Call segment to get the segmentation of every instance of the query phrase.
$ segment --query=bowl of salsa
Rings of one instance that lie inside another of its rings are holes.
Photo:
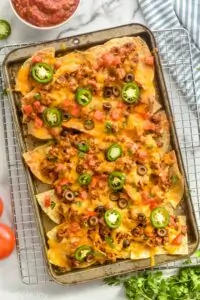
[[[10,0],[11,6],[16,16],[24,23],[33,28],[42,29],[53,29],[63,25],[69,21],[74,15],[76,13],[81,1],[82,0]]]

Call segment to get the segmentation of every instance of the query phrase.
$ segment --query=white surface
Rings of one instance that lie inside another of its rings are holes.
[[[77,16],[67,24],[61,28],[50,31],[38,31],[27,27],[16,18],[11,9],[7,0],[1,0],[0,9],[0,19],[7,19],[11,24],[13,31],[7,42],[8,44],[53,39],[57,37],[62,37],[96,30],[134,22],[144,23],[143,17],[137,5],[137,0],[83,0]],[[30,286],[26,286],[21,283],[17,263],[16,255],[15,253],[7,260],[0,262],[0,300],[37,300],[41,299],[91,300],[95,299],[116,300],[126,299],[121,288],[104,286],[100,281],[72,287],[64,287],[53,284]],[[5,199],[5,211],[2,221],[8,224],[12,225],[12,216],[10,212],[10,204],[8,180],[5,159],[5,150],[4,152],[2,121],[0,124],[0,147],[1,151],[0,160],[0,195]],[[0,41],[0,47],[6,44],[2,41]]]

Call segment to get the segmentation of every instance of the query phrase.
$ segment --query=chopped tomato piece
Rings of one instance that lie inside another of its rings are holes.
[[[151,210],[155,208],[160,205],[160,201],[154,198],[155,197],[150,197],[149,194],[145,191],[141,193],[142,201],[144,205],[149,205],[149,206]]]
[[[65,178],[62,178],[59,183],[60,186],[64,186],[63,185],[69,184],[69,180]]]
[[[177,245],[178,246],[182,244],[183,236],[184,235],[180,234],[175,237],[177,238],[174,238],[174,240],[172,242],[173,245]]]
[[[147,153],[143,150],[138,150],[137,154],[138,156],[138,158],[142,159],[140,160],[145,160],[147,157]]]
[[[78,105],[74,105],[71,110],[71,115],[75,117],[79,117],[80,113],[80,107]]]
[[[102,121],[104,118],[104,113],[101,111],[97,110],[94,112],[94,116],[95,120],[100,121]]]
[[[146,121],[144,125],[144,130],[151,131],[155,131],[156,129],[156,125],[153,123],[149,121]]]
[[[55,171],[58,172],[63,171],[67,168],[66,167],[64,164],[60,163],[58,164],[56,164]]]
[[[38,117],[36,117],[34,121],[34,124],[36,128],[41,128],[43,125],[43,121]]]
[[[86,200],[88,196],[88,193],[85,191],[81,191],[80,193],[80,197],[82,200]]]
[[[125,106],[123,102],[118,102],[117,104],[117,108],[125,108]]]
[[[45,208],[46,208],[50,207],[51,203],[51,201],[50,196],[46,195],[44,199],[44,204]]]
[[[105,53],[105,55],[104,53],[100,59],[100,65],[103,66],[115,66],[120,64],[121,62],[121,60],[119,56],[115,56],[114,54],[110,53]]]
[[[91,186],[90,184],[92,190],[94,188],[97,186],[98,181],[98,177],[97,176],[93,176],[92,179]]]
[[[69,230],[73,233],[74,233],[78,232],[81,228],[79,224],[75,222],[73,222],[72,224],[71,222],[70,229]]]
[[[42,62],[42,58],[39,56],[36,55],[32,57],[32,61],[33,63],[37,63]]]
[[[58,59],[54,65],[55,70],[56,69],[60,68],[61,64],[61,61],[59,60]]]
[[[120,119],[121,117],[121,110],[119,109],[113,109],[111,112],[111,118],[116,121]]]
[[[33,112],[33,109],[31,105],[23,105],[23,109],[22,107],[24,113],[28,116]]]
[[[67,108],[72,105],[72,102],[71,101],[66,99],[66,101],[65,99],[62,103],[62,107],[64,108]]]
[[[150,66],[153,66],[154,64],[154,57],[153,56],[149,56],[145,58],[145,63]]]
[[[41,103],[39,101],[35,101],[33,104],[34,107],[37,112],[39,112],[41,107]]]
[[[94,211],[88,211],[85,213],[85,217],[88,217],[86,218],[93,216],[97,216],[97,213]]]

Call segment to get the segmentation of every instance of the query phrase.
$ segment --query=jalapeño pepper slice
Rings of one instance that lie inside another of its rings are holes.
[[[122,154],[122,149],[120,145],[118,144],[112,144],[108,149],[106,153],[106,157],[108,161],[114,161],[118,159]]]
[[[78,179],[78,181],[81,186],[88,185],[91,183],[92,177],[91,175],[87,173],[84,173],[80,175]]]
[[[137,103],[139,99],[140,93],[140,91],[138,85],[134,82],[128,82],[130,83],[126,83],[123,87],[121,93],[122,98],[126,103],[133,104]]]
[[[113,228],[111,229],[118,228],[120,226],[121,222],[121,215],[117,210],[111,209],[112,210],[107,210],[105,213],[104,217],[105,221],[108,226],[108,227]]]
[[[109,175],[108,180],[108,182],[109,186],[112,190],[117,191],[122,189],[124,185],[126,177],[124,173],[120,172],[113,172]]]
[[[153,209],[150,216],[151,224],[152,222],[153,227],[158,228],[162,228],[166,227],[169,223],[169,214],[167,210],[165,208],[161,207],[156,207],[158,208]]]
[[[92,98],[92,94],[90,90],[88,89],[82,88],[78,88],[76,92],[76,100],[80,105],[85,106],[86,106],[91,102]]]
[[[0,40],[6,39],[11,33],[11,27],[10,25],[6,20],[0,19]]]
[[[43,118],[46,125],[50,127],[55,127],[60,125],[62,121],[62,116],[61,111],[56,108],[48,108],[44,110],[43,114]]]
[[[87,257],[88,255],[92,253],[92,247],[88,245],[83,245],[79,247],[76,250],[74,255],[76,260],[80,261],[80,262],[84,261]]]
[[[80,141],[77,145],[78,150],[80,150],[82,152],[87,153],[89,150],[89,145],[86,141],[82,140],[84,141]]]
[[[53,68],[49,65],[45,63],[37,63],[33,65],[31,69],[31,74],[34,80],[38,82],[39,83],[47,83],[51,81],[53,77]]]

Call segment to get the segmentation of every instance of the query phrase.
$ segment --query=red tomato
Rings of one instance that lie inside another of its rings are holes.
[[[103,112],[102,112],[98,110],[96,110],[94,114],[94,116],[95,120],[100,121],[102,121],[104,119],[104,115]]]
[[[88,193],[85,191],[81,191],[80,193],[80,197],[82,200],[86,200],[88,197]]]
[[[75,117],[79,117],[80,113],[80,107],[79,106],[75,104],[72,108],[71,111],[71,115]]]
[[[24,105],[23,107],[23,111],[26,115],[30,115],[33,111],[33,109],[31,105]]]
[[[145,63],[150,66],[153,66],[154,64],[154,57],[153,56],[149,56],[145,58]]]
[[[44,199],[44,206],[47,208],[49,208],[51,204],[51,200],[49,195],[48,197],[47,194]]]
[[[42,58],[39,56],[36,55],[32,57],[32,61],[33,63],[37,63],[42,62]]]
[[[70,229],[69,230],[73,233],[74,233],[78,232],[81,228],[79,224],[75,222],[73,222],[72,224],[71,222]]]
[[[43,125],[43,121],[38,117],[36,117],[34,123],[35,127],[37,128],[41,128]]]
[[[34,107],[37,112],[39,112],[41,107],[41,105],[40,101],[35,101],[33,104]]]
[[[180,234],[175,237],[177,238],[174,238],[174,240],[172,242],[173,245],[181,245],[182,243],[183,236],[184,235]]]
[[[1,217],[3,213],[4,205],[2,198],[0,196],[0,217]]]
[[[113,109],[111,112],[111,117],[112,119],[117,121],[118,120],[121,118],[121,110],[119,109]]]
[[[8,258],[6,257],[10,256],[13,251],[15,247],[15,236],[13,230],[8,226],[4,224],[0,223],[0,260],[3,259]]]

